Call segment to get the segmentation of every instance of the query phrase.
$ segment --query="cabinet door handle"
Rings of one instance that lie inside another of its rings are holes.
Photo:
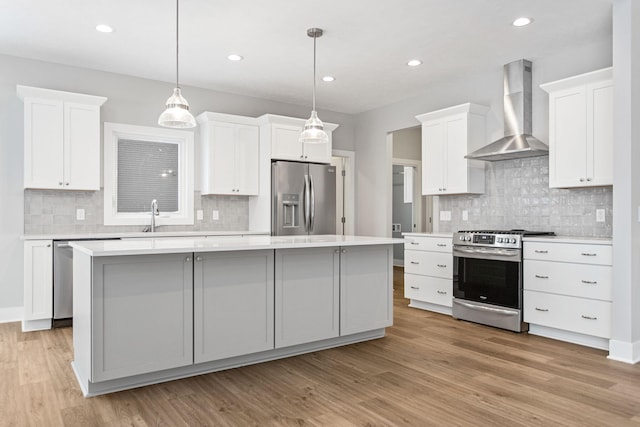
[[[584,319],[591,320],[597,320],[597,317],[588,316],[584,315],[582,315],[580,316]]]
[[[421,243],[417,242],[412,242],[414,241],[410,242],[410,244],[414,245],[418,245]]]
[[[580,178],[580,182],[584,182],[586,180],[584,178]]]
[[[51,244],[47,244],[46,247],[51,247]],[[67,246],[68,248],[68,245]],[[59,245],[59,247],[60,247],[60,246]]]
[[[546,250],[536,250],[533,252],[542,254],[546,254],[549,252]]]
[[[191,262],[191,258],[190,257],[186,257],[185,260],[185,262]]]
[[[335,252],[336,253],[340,253],[340,249],[336,249]]]
[[[204,259],[200,256],[197,256],[196,259],[196,261],[201,261]]]
[[[444,244],[437,244],[438,247],[445,247],[448,245]]]
[[[597,281],[592,281],[582,280],[580,281],[584,284],[597,284]]]
[[[419,262],[413,261],[411,261],[411,264],[418,265],[419,265]]]
[[[535,277],[541,279],[548,279],[549,277],[550,276],[537,275],[536,273]]]
[[[343,252],[343,254],[347,252],[347,250],[346,249],[342,249],[341,252],[342,254]]]
[[[584,252],[580,254],[583,256],[587,256],[591,257],[593,256],[597,256],[597,254],[595,253],[584,253]]]
[[[59,186],[62,186],[63,184],[63,182],[59,182]]]
[[[545,309],[536,307],[535,308],[536,311],[547,312],[549,311],[549,309]]]
[[[69,186],[69,182],[66,182],[65,185],[68,186]]]
[[[588,178],[586,179],[588,182],[592,181],[592,178]]]
[[[442,295],[446,295],[448,293],[445,291],[437,290],[437,293]]]
[[[410,288],[415,290],[419,290],[420,288],[415,286],[411,286]]]
[[[437,264],[437,267],[444,268],[448,267],[446,266],[448,265],[441,264]]]

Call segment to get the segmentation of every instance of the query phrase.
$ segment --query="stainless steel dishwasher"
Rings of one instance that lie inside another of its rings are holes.
[[[72,299],[73,301],[73,250],[69,245],[69,241],[54,241],[53,264],[53,327],[71,326],[72,322],[73,310]]]

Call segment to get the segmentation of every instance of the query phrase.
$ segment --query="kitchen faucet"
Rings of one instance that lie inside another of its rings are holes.
[[[154,198],[151,202],[151,210],[150,215],[151,213],[150,227],[149,231],[151,232],[155,232],[156,225],[155,220],[155,216],[159,216],[159,212],[157,200]]]

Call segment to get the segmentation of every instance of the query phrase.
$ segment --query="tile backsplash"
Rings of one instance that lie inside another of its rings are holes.
[[[544,231],[552,231],[559,235],[582,237],[612,237],[612,186],[602,187],[567,189],[549,189],[549,158],[545,156],[485,163],[486,189],[483,195],[463,195],[439,196],[439,211],[451,211],[451,221],[439,221],[439,232],[452,232],[464,229],[522,229]],[[605,222],[596,222],[596,209],[603,209],[605,213]],[[467,211],[468,220],[462,221],[463,211]]]
[[[24,193],[24,234],[69,234],[119,232],[139,232],[145,227],[140,225],[130,226],[107,226],[103,224],[104,220],[103,214],[104,198],[103,190],[95,191],[27,190]],[[162,225],[156,231],[230,231],[247,230],[249,225],[249,203],[248,196],[201,196],[199,192],[194,193],[194,217],[197,210],[203,210],[203,220],[194,219],[194,225]],[[78,208],[85,209],[85,220],[76,220],[76,212]],[[212,216],[212,210],[219,210],[219,220],[213,221]]]

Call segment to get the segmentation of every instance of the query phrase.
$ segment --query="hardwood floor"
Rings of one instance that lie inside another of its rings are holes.
[[[525,334],[518,334],[455,320],[448,316],[408,308],[402,290],[402,270],[395,270],[394,326],[388,329],[386,338],[305,355],[92,398],[83,398],[70,366],[72,355],[71,328],[22,334],[18,323],[0,324],[0,426],[9,426],[340,426],[452,425],[461,426],[544,425],[605,426],[640,425],[640,366],[606,360],[606,352]]]

